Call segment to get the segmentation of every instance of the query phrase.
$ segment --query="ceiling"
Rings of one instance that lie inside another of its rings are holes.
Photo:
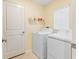
[[[36,3],[44,6],[47,5],[53,1],[54,0],[32,0]]]

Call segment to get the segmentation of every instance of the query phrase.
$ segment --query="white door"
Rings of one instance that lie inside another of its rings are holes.
[[[22,6],[11,3],[7,3],[7,23],[6,21],[7,25],[6,23],[7,27],[7,56],[8,58],[13,57],[20,54],[24,53],[24,7],[22,7]]]

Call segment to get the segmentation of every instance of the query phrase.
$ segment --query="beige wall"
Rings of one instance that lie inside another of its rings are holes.
[[[45,16],[47,23],[48,21],[47,25],[51,25],[49,26],[53,25],[54,20],[53,16],[54,18],[53,12],[57,9],[61,8],[65,6],[70,6],[70,10],[71,8],[71,0],[57,0],[51,3],[47,6],[45,7],[45,11],[46,15],[45,13],[46,18]],[[71,25],[70,26],[71,28]]]
[[[49,5],[45,7],[45,13],[46,25],[50,25],[49,26],[53,27],[54,23],[54,17],[53,12],[57,9],[61,8],[65,6],[69,6],[70,7],[70,11],[69,16],[70,14],[69,22],[70,26],[69,24],[71,31],[72,29],[73,36],[73,40],[75,40],[75,22],[76,20],[75,15],[76,17],[75,12],[75,0],[55,0],[55,1],[50,3]]]
[[[43,8],[41,6],[37,5],[32,2],[29,2],[25,4],[25,18],[27,23],[26,24],[26,30],[28,33],[27,38],[27,42],[26,40],[27,44],[26,45],[28,49],[31,49],[32,47],[32,32],[38,31],[42,26],[38,24],[36,25],[31,25],[28,23],[28,19],[29,17],[36,18],[40,16],[43,16]]]

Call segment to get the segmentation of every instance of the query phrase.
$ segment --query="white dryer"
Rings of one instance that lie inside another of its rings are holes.
[[[46,59],[47,53],[47,49],[46,51],[47,47],[46,49],[47,41],[47,35],[51,33],[52,33],[52,29],[50,30],[44,30],[34,33],[33,34],[33,38],[32,42],[33,40],[32,45],[33,45],[32,48],[33,53],[39,58],[42,59]]]
[[[71,33],[63,32],[65,33],[61,32],[60,33],[52,34],[48,35],[47,44],[47,59],[71,59],[71,49],[72,37]]]

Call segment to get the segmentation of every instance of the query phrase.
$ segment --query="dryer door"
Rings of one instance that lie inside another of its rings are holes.
[[[48,38],[47,43],[47,51],[48,55],[47,53],[47,59],[51,59],[49,58],[52,57],[52,59],[71,59],[71,45],[68,43],[61,41],[51,38]]]

